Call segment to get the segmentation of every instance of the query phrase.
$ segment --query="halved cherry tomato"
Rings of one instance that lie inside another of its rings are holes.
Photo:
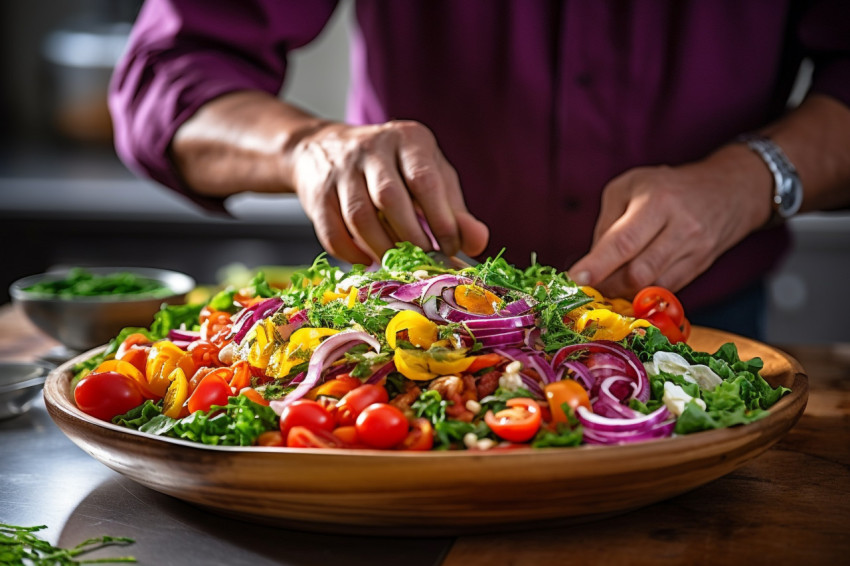
[[[365,444],[373,448],[388,449],[400,444],[407,436],[409,427],[407,419],[402,411],[395,406],[385,403],[375,403],[366,407],[357,417],[356,424],[357,437]]]
[[[128,362],[138,369],[143,376],[145,371],[147,355],[150,348],[147,346],[133,346],[119,353],[116,353],[115,359]]]
[[[421,451],[427,451],[432,449],[434,440],[434,434],[432,425],[428,419],[420,418],[416,418],[410,424],[410,429],[405,438],[396,448],[400,450]]]
[[[306,427],[300,426],[294,426],[290,430],[286,438],[286,446],[296,448],[344,448],[348,446],[343,441],[332,433],[325,430],[312,430]]]
[[[295,401],[284,408],[280,415],[280,430],[283,436],[287,437],[290,429],[296,426],[305,427],[313,431],[320,430],[331,432],[336,425],[333,417],[324,406],[314,401],[302,398]]]
[[[565,403],[575,411],[579,405],[591,410],[591,405],[587,391],[575,380],[567,379],[547,384],[544,388],[545,395],[548,402],[552,422],[568,423],[568,419],[563,409]]]
[[[346,394],[336,405],[336,419],[339,424],[343,426],[355,424],[356,420],[359,415],[365,408],[374,403],[387,403],[389,399],[388,393],[382,386],[370,384],[364,384]]]
[[[79,409],[89,415],[102,420],[109,421],[116,416],[121,415],[142,404],[145,400],[135,380],[114,370],[100,373],[90,373],[79,381],[74,390],[74,398]]]
[[[192,356],[168,340],[162,340],[152,345],[147,358],[145,375],[151,390],[160,397],[164,395],[170,383],[168,376],[176,367],[180,367],[186,375],[194,375],[195,367]]]
[[[256,444],[259,446],[267,446],[281,447],[286,446],[284,438],[280,431],[267,431],[260,434],[257,439]]]
[[[670,291],[662,287],[656,286],[649,286],[639,291],[635,296],[632,302],[634,312],[636,317],[645,318],[653,312],[663,312],[671,319],[675,326],[679,327],[683,323],[684,317],[684,310],[678,298]]]
[[[162,413],[167,416],[177,419],[183,416],[184,408],[184,404],[188,397],[189,390],[188,381],[185,374],[180,367],[174,369],[168,377],[170,384],[163,399],[163,404]]]
[[[348,374],[342,374],[333,379],[311,389],[304,397],[315,400],[318,397],[322,396],[340,399],[351,391],[363,385],[360,379],[353,377]]]
[[[495,414],[489,410],[485,415],[485,422],[497,436],[511,442],[525,442],[533,438],[538,431],[542,421],[540,407],[532,398],[512,398],[506,402],[507,408]]]
[[[226,380],[218,372],[211,372],[202,379],[192,393],[188,400],[188,408],[190,413],[194,413],[198,411],[209,411],[212,406],[226,406],[231,395],[231,389]]]
[[[667,338],[672,343],[684,342],[686,339],[682,331],[665,312],[657,311],[646,316],[645,319],[660,330]]]

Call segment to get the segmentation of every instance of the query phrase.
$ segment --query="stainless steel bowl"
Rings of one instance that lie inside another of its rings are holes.
[[[87,350],[106,343],[125,327],[149,327],[155,314],[163,303],[176,304],[184,301],[186,294],[195,287],[195,281],[188,275],[174,271],[152,268],[122,267],[86,267],[92,274],[101,275],[120,272],[128,272],[161,282],[171,290],[171,295],[153,297],[144,295],[104,296],[61,298],[23,290],[39,282],[62,279],[68,274],[67,270],[52,271],[19,279],[9,287],[12,300],[40,330],[62,343],[67,348],[74,350]]]
[[[0,420],[7,419],[24,413],[28,411],[33,401],[40,393],[51,367],[45,364],[21,362],[0,362]]]

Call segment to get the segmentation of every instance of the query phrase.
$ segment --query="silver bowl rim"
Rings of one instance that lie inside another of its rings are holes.
[[[161,295],[143,294],[109,295],[73,297],[58,297],[26,291],[25,288],[41,281],[52,279],[59,279],[68,274],[71,268],[56,269],[37,274],[26,276],[15,281],[9,287],[10,296],[16,301],[33,301],[62,304],[75,303],[83,304],[88,303],[97,304],[117,302],[125,303],[136,302],[159,301],[173,297],[187,294],[196,287],[195,279],[184,273],[167,269],[144,267],[116,267],[80,266],[93,274],[105,274],[123,272],[128,272],[159,281],[169,288],[170,293]]]
[[[32,376],[23,375],[24,379],[20,380],[12,380],[8,382],[0,381],[0,395],[26,390],[33,387],[43,385],[46,381],[48,374],[55,368],[51,365],[43,362],[35,361],[0,361],[0,368],[7,368],[16,366],[26,368]]]

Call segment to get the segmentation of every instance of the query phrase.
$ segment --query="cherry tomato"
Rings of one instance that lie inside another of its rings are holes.
[[[284,438],[280,431],[267,431],[260,434],[257,439],[256,444],[259,446],[272,446],[281,447],[286,446]]]
[[[286,439],[286,446],[296,448],[344,448],[348,446],[342,440],[327,430],[312,430],[306,427],[300,426],[295,426],[290,429]]]
[[[148,346],[151,344],[151,339],[145,335],[140,333],[133,333],[128,335],[120,345],[116,353],[116,358],[120,358],[122,354],[133,347]]]
[[[162,398],[150,389],[143,373],[135,366],[124,360],[112,359],[105,361],[98,365],[92,373],[97,373],[114,372],[119,373],[136,381],[139,390],[145,398],[154,400]]]
[[[407,436],[409,427],[408,422],[403,412],[395,406],[384,403],[373,403],[361,411],[356,420],[357,437],[365,444],[373,448],[386,449],[391,448],[401,443]]]
[[[645,319],[660,330],[668,339],[672,343],[684,342],[685,338],[681,330],[665,312],[657,311],[646,316]]]
[[[206,375],[198,384],[192,393],[188,400],[188,408],[190,413],[194,413],[198,411],[209,411],[213,405],[220,406],[227,405],[229,397],[231,396],[231,389],[226,380],[218,372],[213,372]]]
[[[298,426],[307,428],[314,431],[319,430],[324,430],[331,433],[335,426],[334,418],[326,408],[315,401],[304,399],[299,399],[284,408],[280,415],[280,431],[285,438],[292,427]]]
[[[387,391],[382,386],[370,384],[364,384],[344,395],[336,406],[336,414],[337,422],[341,425],[353,425],[359,415],[365,408],[374,403],[387,403],[389,399]]]
[[[427,451],[433,448],[434,435],[433,428],[429,420],[422,418],[416,418],[411,424],[410,430],[405,438],[396,448],[400,450],[421,451]]]
[[[645,318],[653,312],[663,312],[670,318],[676,327],[682,326],[684,318],[684,310],[678,298],[670,291],[662,287],[656,286],[650,286],[643,289],[637,293],[632,302],[634,313],[637,318]]]
[[[512,442],[526,442],[535,436],[541,426],[542,418],[540,408],[534,400],[529,398],[512,398],[506,402],[507,408],[495,414],[489,410],[485,415],[485,422],[496,435],[505,440]]]
[[[110,421],[113,417],[121,415],[142,404],[145,400],[135,380],[118,372],[107,371],[100,373],[91,373],[79,381],[74,390],[74,396],[77,406],[85,413],[101,420]]]
[[[544,388],[545,395],[548,402],[552,422],[568,423],[568,419],[562,407],[565,403],[575,411],[579,405],[591,410],[591,405],[587,391],[575,380],[567,379],[547,384]]]

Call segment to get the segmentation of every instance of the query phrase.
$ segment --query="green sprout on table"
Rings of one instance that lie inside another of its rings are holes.
[[[105,564],[110,563],[135,563],[136,559],[132,556],[126,557],[79,560],[75,558],[108,546],[125,546],[136,542],[131,538],[105,536],[88,539],[70,549],[59,548],[33,534],[46,528],[46,525],[28,527],[16,526],[0,523],[0,564],[7,565],[24,565],[28,566],[53,565]]]

